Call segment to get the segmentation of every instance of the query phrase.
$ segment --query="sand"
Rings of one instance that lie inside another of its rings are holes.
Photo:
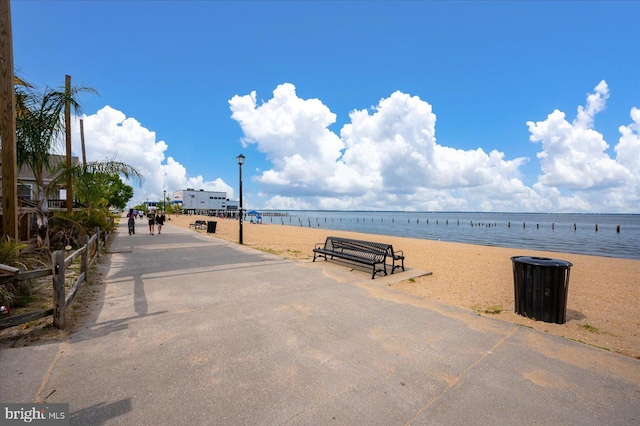
[[[245,222],[243,229],[243,242],[247,246],[281,255],[286,258],[301,261],[312,261],[314,244],[324,241],[328,235],[334,235],[390,243],[397,250],[404,251],[406,267],[432,271],[432,275],[394,284],[392,288],[434,301],[475,311],[480,315],[484,315],[578,341],[610,351],[640,359],[640,260],[619,259],[584,255],[484,246],[437,241],[365,234],[276,224],[253,224]],[[514,313],[514,289],[511,256],[538,256],[562,259],[573,263],[570,273],[567,308],[567,320],[564,325],[532,320]],[[216,234],[206,234],[206,230],[192,231],[238,243],[238,220],[216,218],[217,224]],[[173,216],[166,224],[186,228],[196,220],[213,220],[207,216]]]

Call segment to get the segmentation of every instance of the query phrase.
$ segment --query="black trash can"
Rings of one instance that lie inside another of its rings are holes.
[[[566,309],[570,269],[573,264],[563,260],[539,257],[521,256],[515,256],[510,258],[513,262],[514,282],[515,310],[517,314],[538,320],[560,324],[564,324],[566,320]]]
[[[217,222],[215,221],[208,221],[207,224],[207,233],[215,233],[216,229]]]

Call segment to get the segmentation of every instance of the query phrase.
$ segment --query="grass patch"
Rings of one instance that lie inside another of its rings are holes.
[[[583,324],[585,325],[580,325],[581,328],[592,333],[599,334],[600,332],[601,331],[597,328],[588,324]]]
[[[498,315],[499,314],[504,310],[501,305],[494,305],[488,306],[485,308],[479,305],[474,305],[472,308],[474,311],[480,314]]]
[[[24,295],[20,295],[17,299],[17,306],[22,308],[26,307],[33,301],[33,297],[29,294],[22,294]]]
[[[277,255],[281,255],[283,254],[282,251],[275,250],[275,249],[259,247],[254,247],[255,249],[268,253]]]
[[[568,339],[570,340],[596,348],[604,350],[608,352],[611,352],[611,349],[609,348],[596,345],[577,339],[571,338]]]

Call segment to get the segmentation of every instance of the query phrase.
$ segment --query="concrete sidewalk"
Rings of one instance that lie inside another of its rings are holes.
[[[395,291],[385,280],[327,262],[295,262],[170,225],[163,227],[163,235],[149,235],[140,221],[137,236],[128,236],[124,221],[112,245],[104,299],[96,319],[63,343],[4,350],[0,355],[0,402],[31,402],[37,399],[70,403],[72,425],[118,424],[263,425],[286,424],[318,425],[485,424],[557,424],[628,425],[640,423],[640,361]]]

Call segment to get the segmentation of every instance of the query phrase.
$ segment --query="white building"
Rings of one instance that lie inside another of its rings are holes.
[[[232,201],[227,198],[226,192],[222,192],[198,190],[191,188],[186,188],[188,189],[175,191],[172,197],[172,204],[176,204],[181,205],[181,210],[185,213],[212,215],[236,215],[238,208],[238,201]]]

